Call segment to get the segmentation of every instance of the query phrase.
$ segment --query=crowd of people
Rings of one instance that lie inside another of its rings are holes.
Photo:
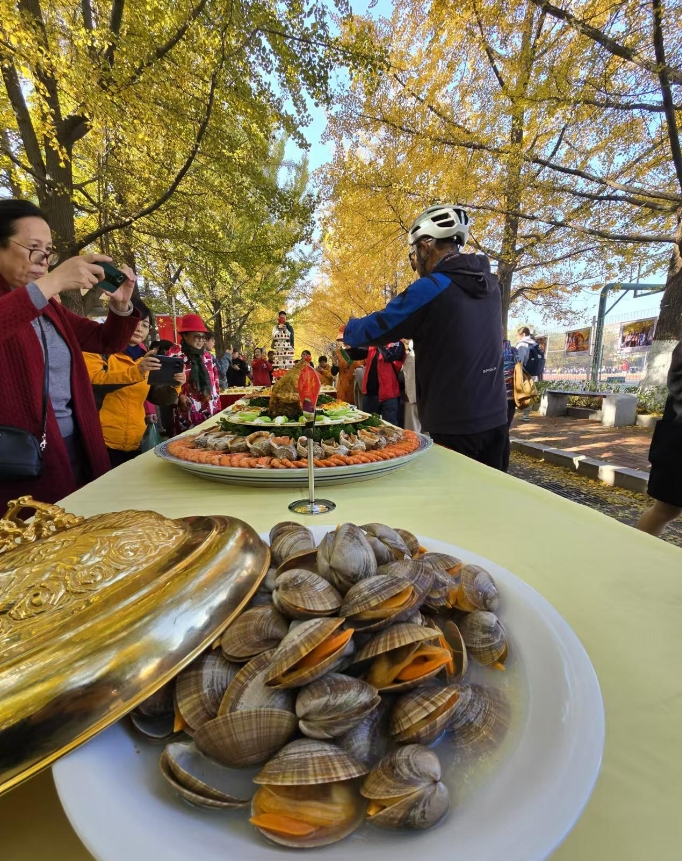
[[[215,337],[198,314],[187,314],[177,322],[178,342],[155,341],[146,347],[153,315],[142,302],[134,299],[135,274],[122,265],[125,282],[109,291],[108,315],[102,324],[73,313],[61,304],[60,293],[103,286],[105,254],[86,254],[59,262],[48,223],[40,209],[28,201],[4,200],[0,202],[0,357],[7,382],[0,420],[0,511],[8,499],[28,493],[44,501],[56,501],[106,471],[140,454],[151,428],[173,435],[203,423],[221,409],[221,392],[237,387],[270,385],[276,375],[274,351],[256,347],[250,360],[235,345],[215,354]],[[417,217],[408,234],[408,259],[417,279],[385,308],[341,326],[329,357],[321,354],[315,366],[309,349],[299,355],[316,370],[323,385],[336,387],[337,396],[396,425],[428,432],[437,444],[504,472],[509,465],[509,431],[518,406],[529,407],[527,381],[543,379],[544,352],[528,327],[520,328],[515,346],[502,335],[501,289],[485,255],[462,253],[469,234],[469,215],[460,207],[437,204]],[[671,368],[669,401],[652,446],[651,494],[656,501],[647,531],[656,531],[664,519],[682,512],[682,357],[679,345]],[[295,331],[280,310],[277,325],[288,332],[292,350]]]

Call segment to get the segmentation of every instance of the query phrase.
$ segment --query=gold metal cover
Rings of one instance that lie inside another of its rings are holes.
[[[14,787],[119,719],[173,676],[209,644],[239,614],[268,570],[270,549],[246,523],[224,516],[169,519],[151,511],[123,511],[91,517],[58,533],[0,554],[0,794]]]

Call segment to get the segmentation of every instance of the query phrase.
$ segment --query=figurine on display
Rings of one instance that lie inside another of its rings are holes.
[[[278,317],[278,324],[273,328],[272,337],[272,349],[274,353],[271,363],[276,370],[283,371],[288,371],[294,366],[294,332],[293,328],[286,320],[286,312],[280,311]]]
[[[278,312],[278,322],[272,332],[272,345],[273,349],[277,350],[277,341],[281,341],[282,337],[285,333],[288,337],[289,345],[293,350],[294,344],[294,330],[290,323],[287,322],[287,316],[284,310]]]

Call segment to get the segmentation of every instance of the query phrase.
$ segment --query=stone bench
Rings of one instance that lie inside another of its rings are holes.
[[[555,389],[548,389],[542,395],[539,411],[541,415],[551,417],[566,416],[568,409],[568,399],[572,396],[579,396],[599,398],[603,400],[601,415],[601,422],[604,427],[618,427],[636,424],[638,397],[633,394],[616,394],[609,392],[590,392],[570,391]]]

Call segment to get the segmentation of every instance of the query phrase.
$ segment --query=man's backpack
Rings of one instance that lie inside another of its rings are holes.
[[[542,354],[537,343],[530,345],[528,355],[523,365],[523,369],[529,376],[533,377],[538,376],[542,360]]]

